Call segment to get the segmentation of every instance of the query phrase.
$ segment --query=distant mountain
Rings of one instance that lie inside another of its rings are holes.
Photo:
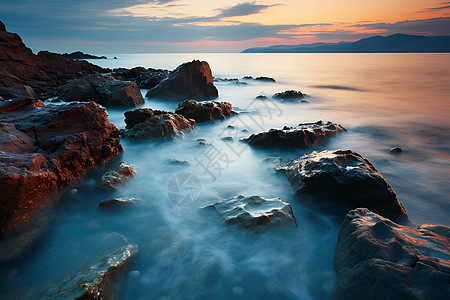
[[[386,37],[380,36],[375,36],[359,40],[355,42],[325,43],[304,44],[296,45],[279,45],[266,47],[248,48],[241,53],[379,53],[412,52],[450,52],[450,36],[422,36],[399,34],[395,34]]]

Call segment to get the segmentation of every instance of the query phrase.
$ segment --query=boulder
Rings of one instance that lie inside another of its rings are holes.
[[[390,152],[396,154],[402,153],[402,148],[398,147],[393,147],[395,148],[392,148],[391,147]]]
[[[101,209],[108,210],[117,209],[133,205],[138,200],[134,198],[113,198],[101,202],[100,204],[99,202],[98,208]]]
[[[36,97],[36,95],[34,91],[30,86],[22,85],[14,85],[16,86],[5,87],[1,87],[0,85],[0,96],[4,99],[11,99],[19,97],[37,98]]]
[[[288,90],[286,91],[274,94],[273,97],[274,99],[289,100],[300,100],[304,98],[306,96],[302,92],[294,90]]]
[[[134,171],[133,166],[127,163],[123,162],[114,168],[104,173],[101,177],[97,182],[95,188],[103,190],[116,190],[131,177],[135,175],[136,172]]]
[[[208,101],[204,102],[198,102],[194,100],[186,100],[179,104],[176,109],[175,113],[185,116],[186,118],[193,119],[197,122],[217,120],[223,120],[227,117],[235,113],[232,109],[231,103],[227,102]]]
[[[252,145],[262,147],[282,147],[305,148],[313,148],[324,142],[326,138],[347,130],[341,126],[341,125],[329,122],[325,123],[320,121],[313,123],[302,123],[295,127],[286,126],[282,129],[270,129],[270,131],[253,134],[249,137],[242,140]]]
[[[256,230],[269,229],[282,225],[292,225],[296,226],[296,220],[294,216],[290,205],[279,198],[265,199],[259,196],[246,197],[241,195],[240,196],[234,197],[203,207],[204,209],[209,208],[214,208],[223,221],[228,224],[232,224],[243,228]]]
[[[312,152],[292,161],[278,170],[285,174],[296,192],[304,192],[315,196],[321,200],[341,203],[352,208],[365,207],[379,214],[389,218],[402,220],[407,218],[406,212],[402,205],[397,199],[395,192],[385,179],[368,160],[350,150],[337,150],[333,151]]]
[[[194,61],[182,64],[170,73],[169,77],[147,92],[146,96],[150,98],[155,98],[181,101],[190,99],[205,100],[214,99],[218,97],[218,90],[214,85],[211,70],[207,62],[195,60]]]
[[[450,294],[450,250],[449,227],[440,226],[445,233],[442,235],[421,227],[417,228],[399,225],[365,208],[359,208],[348,212],[339,232],[334,259],[337,275],[337,282],[334,299],[447,299]]]
[[[125,112],[125,117],[126,129],[122,131],[122,134],[127,137],[137,139],[150,139],[157,138],[170,139],[178,137],[183,138],[185,132],[196,129],[195,120],[191,119],[188,119],[181,115],[165,111],[154,110],[147,108],[145,109],[138,109],[131,111]]]
[[[0,120],[0,189],[2,193],[0,200],[0,226],[4,232],[27,221],[50,202],[61,188],[85,176],[88,170],[117,156],[122,150],[120,143],[120,132],[113,124],[109,123],[106,110],[94,102],[84,103],[75,103],[44,106],[41,101],[27,98],[2,101]]]
[[[144,100],[140,91],[135,84],[131,82],[115,80],[111,78],[88,76],[82,78],[73,80],[59,87],[58,92],[61,98],[66,101],[94,101],[105,106],[128,107],[135,107],[144,103]]]

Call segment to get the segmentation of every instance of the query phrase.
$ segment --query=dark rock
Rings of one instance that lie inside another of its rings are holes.
[[[299,100],[304,98],[305,96],[302,92],[293,90],[288,90],[286,91],[274,94],[273,97],[274,99],[289,100]]]
[[[14,85],[16,86],[4,87],[0,87],[0,96],[4,99],[11,99],[19,97],[37,98],[36,97],[36,95],[34,91],[30,86],[22,85]]]
[[[120,143],[120,132],[113,124],[109,123],[106,110],[94,102],[86,103],[75,103],[44,106],[41,101],[27,98],[21,98],[5,101],[7,105],[0,108],[0,178],[0,188],[2,195],[0,202],[0,225],[3,232],[27,221],[39,211],[46,207],[56,194],[59,189],[85,176],[88,170],[117,156],[122,150]]]
[[[402,205],[398,200],[394,191],[384,178],[367,159],[363,158],[360,154],[347,150],[312,152],[292,161],[288,164],[278,169],[285,174],[296,192],[302,192],[314,195],[322,201],[328,201],[342,203],[352,208],[365,207],[384,216],[389,218],[402,220],[407,218],[406,212]]]
[[[273,78],[261,76],[262,77],[256,77],[255,80],[260,81],[272,82],[276,82],[277,81]]]
[[[265,229],[270,229],[277,226],[290,224],[296,226],[297,224],[290,205],[279,198],[265,199],[259,196],[246,197],[241,195],[240,196],[234,197],[203,207],[204,208],[214,208],[225,223],[239,226],[248,229],[254,229],[258,230]]]
[[[334,298],[339,299],[447,299],[450,292],[450,268],[448,264],[450,260],[449,240],[450,228],[444,226],[447,237],[425,229],[418,229],[397,224],[364,208],[359,208],[348,212],[339,232],[334,259],[338,278]]]
[[[98,181],[97,180],[96,187],[97,189],[106,190],[114,190],[119,189],[121,185],[128,181],[130,177],[133,177],[136,173],[132,165],[127,163],[123,162],[116,166],[115,168],[104,173]]]
[[[246,80],[253,80],[253,77],[251,76],[244,76],[243,79]]]
[[[157,69],[149,68],[147,69],[143,67],[136,67],[131,69],[122,68],[114,69],[112,75],[113,73],[114,78],[122,80],[126,80],[135,82],[139,88],[146,89],[150,89],[158,85],[162,81],[168,77],[170,73],[168,70]]]
[[[80,51],[76,51],[76,52],[62,54],[62,56],[66,58],[67,59],[81,60],[84,59],[107,59],[107,57],[105,56],[97,56],[89,54],[84,53]]]
[[[67,101],[94,101],[102,105],[106,106],[135,107],[144,103],[144,100],[140,91],[134,83],[130,82],[115,80],[110,78],[89,76],[73,80],[66,84],[59,87],[58,92],[61,98]]]
[[[268,99],[268,97],[264,95],[259,95],[255,98],[259,100],[264,100]]]
[[[113,199],[106,200],[99,203],[98,208],[101,209],[108,209],[106,210],[112,209],[116,209],[121,208],[135,204],[135,202],[139,199],[131,198],[111,198]]]
[[[174,113],[180,114],[188,118],[193,119],[197,122],[216,120],[222,120],[229,116],[236,113],[232,109],[230,102],[220,102],[214,101],[198,102],[194,100],[186,100],[179,104],[176,109]]]
[[[395,147],[391,149],[390,152],[393,153],[398,154],[402,152],[402,148],[399,147]]]
[[[181,101],[182,100],[194,99],[199,100],[206,100],[213,99],[218,97],[218,91],[214,85],[211,70],[207,62],[195,60],[194,61],[182,64],[170,73],[169,77],[150,90],[148,92],[146,96],[151,98],[155,98]]]
[[[236,78],[224,78],[214,77],[214,82],[224,82],[236,84],[240,84],[247,85],[247,83],[245,82],[243,82]]]
[[[226,137],[221,138],[222,141],[229,142],[233,142],[234,138],[230,136]]]
[[[55,84],[61,76],[73,78],[79,77],[83,74],[105,73],[110,70],[96,66],[85,61],[80,61],[68,60],[60,55],[44,51],[39,52],[37,56],[29,51],[17,34],[7,32],[6,30],[0,30],[0,86],[28,85],[41,94],[52,93],[55,88]]]
[[[340,125],[329,122],[325,123],[319,121],[315,123],[304,123],[300,124],[296,127],[290,127],[286,126],[282,129],[270,129],[269,131],[260,133],[253,134],[248,138],[242,140],[254,146],[265,147],[284,147],[307,148],[315,147],[324,142],[327,137],[335,135],[347,130]]]
[[[116,56],[112,59],[118,59]]]
[[[125,112],[125,123],[127,124],[126,129],[122,132],[124,136],[137,139],[147,139],[160,138],[169,139],[177,137],[184,137],[185,132],[195,129],[195,120],[191,119],[188,119],[181,115],[165,111],[154,110],[147,108],[145,109],[138,109],[131,111]]]

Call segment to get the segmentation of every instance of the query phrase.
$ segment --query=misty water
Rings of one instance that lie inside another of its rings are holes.
[[[338,231],[344,216],[340,210],[294,193],[287,179],[262,160],[267,157],[281,156],[284,162],[314,150],[352,149],[370,160],[392,186],[408,214],[412,225],[435,223],[450,226],[450,54],[136,54],[118,56],[118,60],[97,60],[92,62],[105,67],[131,67],[138,66],[173,69],[183,62],[198,59],[208,61],[215,77],[241,79],[245,75],[274,77],[277,83],[248,80],[246,85],[218,81],[219,101],[229,101],[240,114],[224,121],[197,124],[198,128],[181,139],[170,141],[151,140],[145,141],[122,140],[123,154],[104,168],[124,161],[136,166],[137,175],[116,192],[94,190],[94,185],[104,169],[91,172],[87,178],[74,186],[76,193],[66,193],[52,212],[55,217],[44,235],[20,261],[9,267],[0,288],[0,295],[18,299],[47,297],[52,284],[76,269],[94,262],[105,250],[126,242],[138,245],[139,253],[132,262],[122,281],[121,299],[328,299],[332,297],[336,280],[333,258]],[[249,232],[223,223],[213,211],[199,208],[236,195],[258,195],[265,198],[279,197],[291,205],[298,224],[298,228],[284,227],[264,232]],[[300,150],[251,148],[237,140],[255,132],[319,120],[337,122],[348,130],[314,149]],[[178,193],[193,195],[194,202],[179,206],[169,199],[169,192],[174,190],[172,178],[188,174],[197,177],[200,184],[193,187],[183,187]],[[96,209],[100,202],[114,197],[141,198],[134,206],[108,213]],[[299,90],[309,95],[307,103],[274,101],[269,96],[289,89]],[[179,103],[147,99],[144,107],[173,111]],[[110,121],[120,128],[124,128],[124,109],[108,109]],[[215,147],[214,165],[205,147],[199,146],[196,139],[204,139]],[[404,150],[400,155],[391,154],[389,149],[398,145]],[[186,161],[190,164],[173,164],[171,159]],[[269,100],[254,100],[260,94],[268,96]],[[124,236],[126,241],[118,242],[113,236]],[[235,137],[234,141],[221,140],[227,136]]]

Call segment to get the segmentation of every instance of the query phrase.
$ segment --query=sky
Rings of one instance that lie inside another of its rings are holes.
[[[184,52],[240,52],[247,48],[277,45],[291,45],[324,42],[355,41],[369,36],[399,33],[425,35],[450,35],[450,2],[435,0],[271,0],[256,1],[228,0],[131,0],[127,1],[111,0],[0,0],[0,20],[5,23],[8,31],[18,33],[24,41],[33,51],[46,50],[57,52],[72,52],[76,50],[97,54]]]

